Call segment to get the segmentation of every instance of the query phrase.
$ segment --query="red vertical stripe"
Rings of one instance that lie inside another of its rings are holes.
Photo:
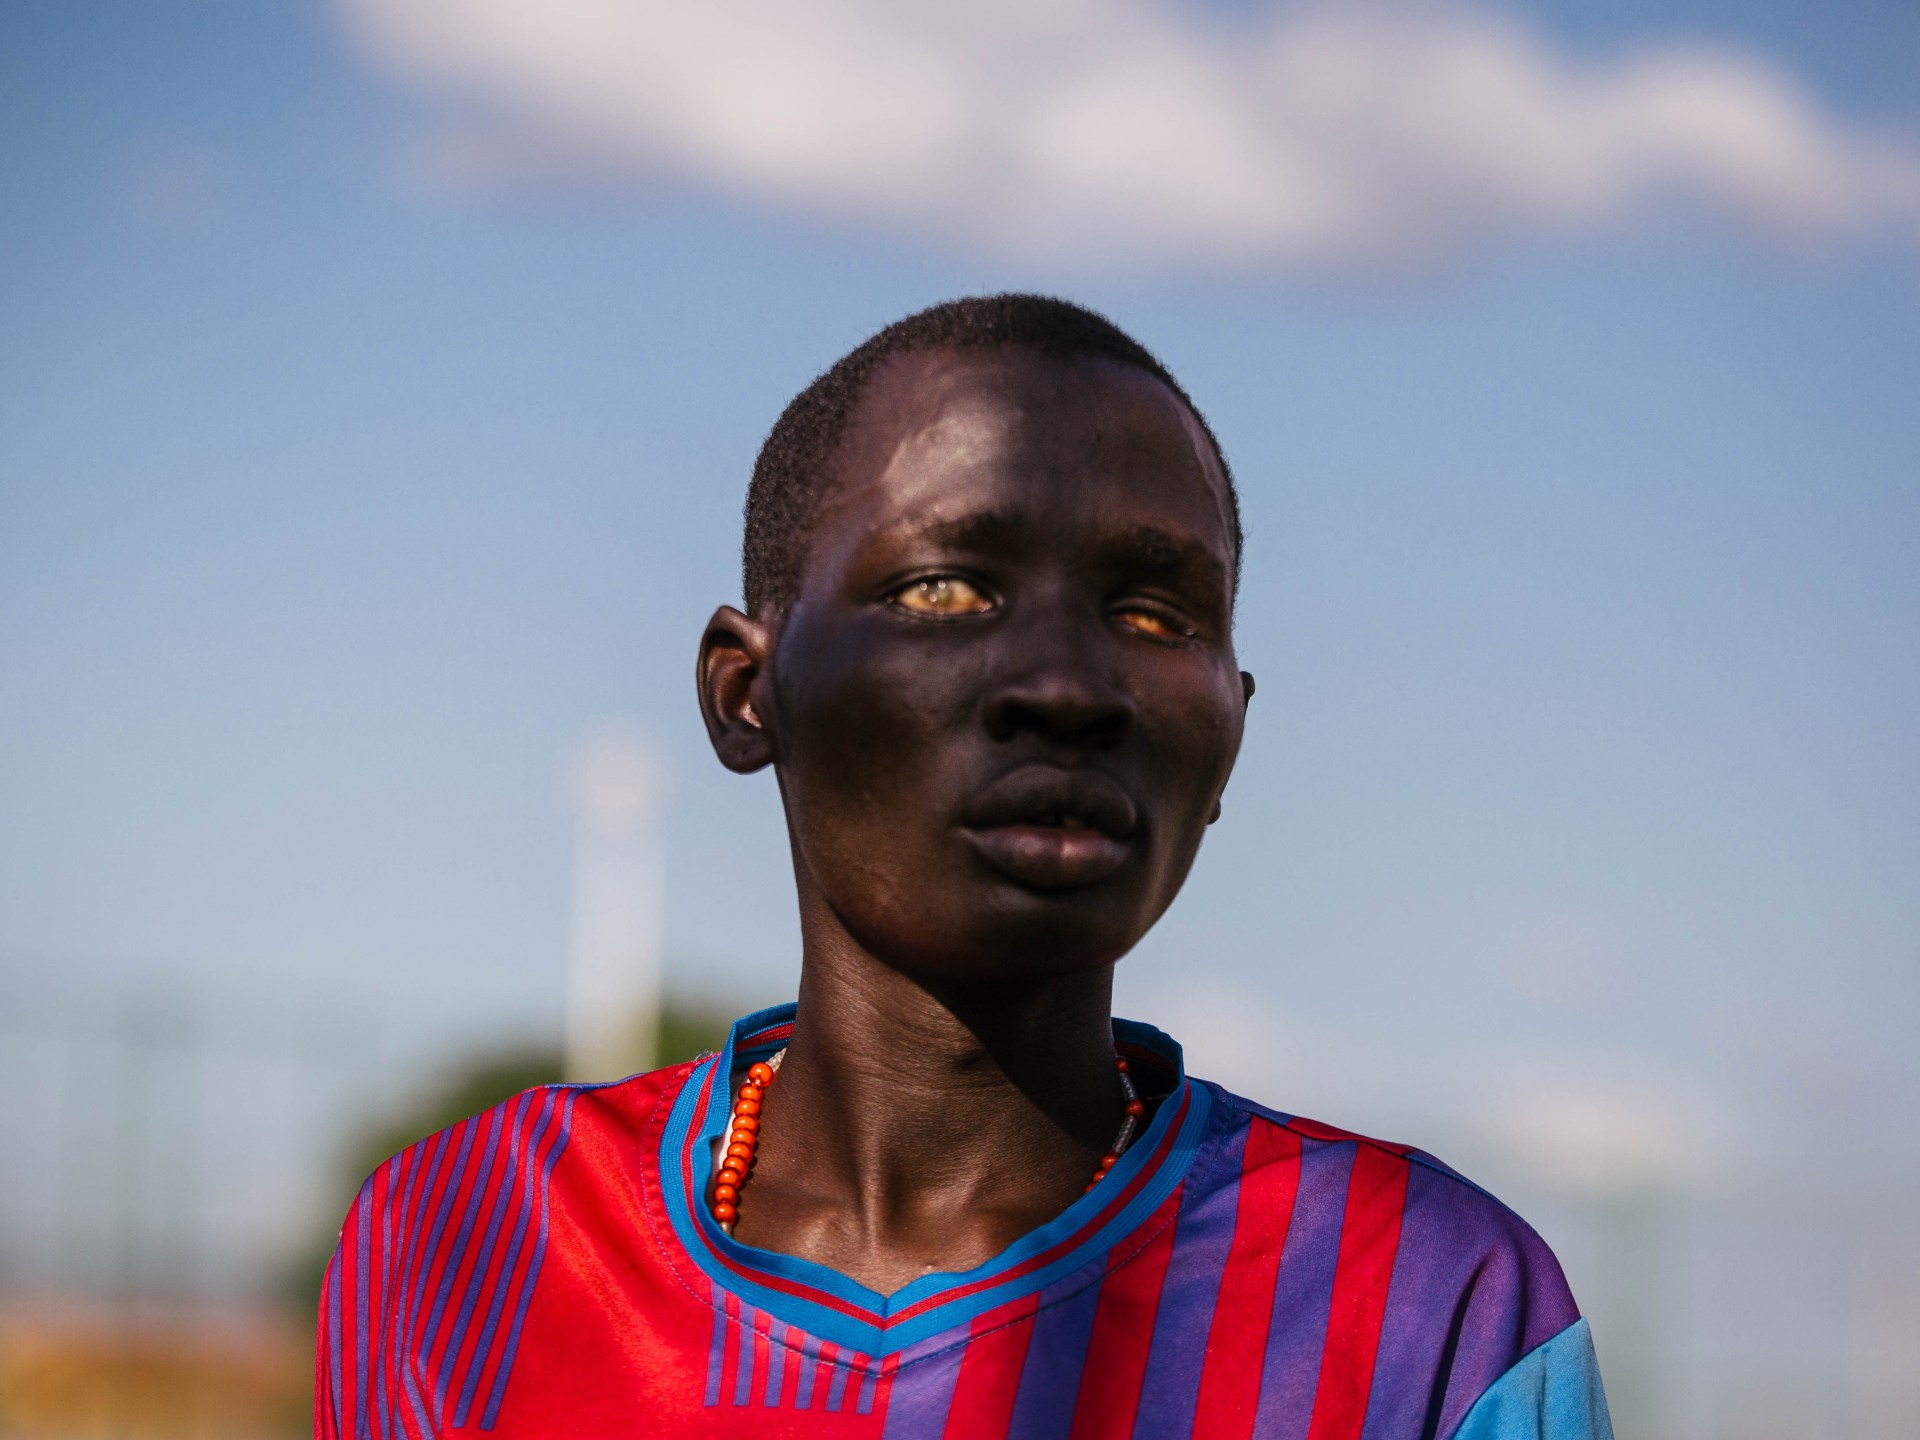
[[[751,1405],[758,1403],[764,1391],[770,1360],[770,1342],[769,1338],[770,1316],[765,1312],[756,1310],[752,1321],[751,1375],[746,1404]]]
[[[1398,1247],[1409,1166],[1406,1160],[1364,1142],[1358,1145],[1348,1188],[1325,1342],[1307,1440],[1358,1440],[1365,1417],[1392,1270]]]
[[[970,1327],[969,1341],[962,1357],[944,1431],[947,1440],[1000,1440],[1009,1428],[1039,1301],[1038,1292],[976,1317]]]
[[[840,1353],[837,1345],[830,1341],[823,1341],[820,1346],[817,1360],[812,1373],[811,1388],[800,1392],[808,1397],[808,1408],[825,1410],[830,1392],[834,1366],[839,1359]],[[796,1396],[796,1408],[799,1408],[799,1400]]]
[[[858,1419],[867,1424],[876,1427],[874,1433],[884,1436],[884,1429],[892,1389],[898,1370],[900,1357],[897,1352],[883,1358],[880,1364],[880,1373],[870,1414],[864,1417],[857,1417],[857,1392],[853,1401],[845,1405],[845,1410],[853,1412]]]
[[[1117,1440],[1131,1434],[1147,1363],[1157,1309],[1174,1242],[1181,1191],[1177,1189],[1142,1228],[1156,1231],[1144,1247],[1124,1257],[1116,1247],[1109,1259],[1081,1373],[1069,1440]]]
[[[1277,1276],[1295,1201],[1300,1173],[1301,1139],[1295,1132],[1254,1116],[1246,1140],[1233,1235],[1209,1332],[1192,1433],[1208,1440],[1232,1440],[1250,1436],[1255,1421]]]

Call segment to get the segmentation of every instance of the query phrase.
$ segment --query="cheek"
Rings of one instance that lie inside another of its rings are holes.
[[[1169,695],[1154,717],[1166,800],[1177,811],[1209,812],[1237,757],[1244,720],[1237,670],[1233,672],[1230,686],[1213,674],[1196,678],[1193,685]]]
[[[835,643],[812,648],[785,672],[802,678],[778,689],[783,761],[786,778],[806,812],[830,811],[839,824],[869,822],[884,818],[896,823],[930,807],[942,757],[964,708],[964,680],[952,665],[934,666],[898,647],[842,632]]]

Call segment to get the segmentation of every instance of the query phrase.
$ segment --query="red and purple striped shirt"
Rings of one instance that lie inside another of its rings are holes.
[[[1116,1042],[1142,1072],[1163,1071],[1167,1096],[1107,1181],[976,1271],[926,1276],[885,1297],[815,1263],[737,1244],[717,1228],[702,1202],[734,1071],[784,1045],[794,1013],[789,1005],[745,1018],[721,1054],[609,1085],[538,1088],[414,1145],[379,1167],[350,1211],[322,1290],[315,1434],[363,1440],[491,1432],[505,1440],[645,1436],[1000,1437],[1267,1437],[1290,1440],[1603,1440],[1610,1434],[1586,1328],[1548,1247],[1513,1213],[1430,1156],[1268,1110],[1183,1073],[1178,1045],[1151,1027],[1116,1020]]]

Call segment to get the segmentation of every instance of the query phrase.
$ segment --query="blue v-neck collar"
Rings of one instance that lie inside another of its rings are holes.
[[[1118,1047],[1171,1070],[1176,1080],[1153,1119],[1102,1183],[986,1263],[964,1273],[930,1273],[886,1297],[819,1263],[738,1243],[721,1231],[702,1201],[709,1187],[714,1140],[724,1134],[730,1115],[730,1078],[735,1070],[774,1054],[791,1036],[796,1007],[790,1003],[754,1013],[734,1023],[722,1052],[697,1063],[679,1092],[661,1136],[659,1157],[662,1192],[675,1240],[715,1287],[809,1334],[865,1356],[882,1358],[1043,1288],[1098,1260],[1154,1213],[1185,1177],[1204,1129],[1209,1104],[1207,1088],[1187,1080],[1178,1043],[1153,1027],[1116,1018],[1112,1024]]]

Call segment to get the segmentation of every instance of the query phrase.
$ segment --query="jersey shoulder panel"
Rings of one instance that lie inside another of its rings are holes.
[[[1380,1283],[1369,1401],[1366,1439],[1397,1433],[1392,1426],[1413,1422],[1420,1433],[1449,1436],[1483,1395],[1528,1354],[1581,1321],[1558,1260],[1538,1233],[1510,1208],[1456,1171],[1423,1151],[1284,1113],[1229,1094],[1226,1102],[1247,1114],[1249,1124],[1291,1137],[1290,1146],[1262,1145],[1264,1153],[1298,1148],[1298,1180],[1289,1248],[1317,1238],[1334,1273],[1372,1273]]]
[[[505,1393],[522,1329],[552,1238],[556,1171],[570,1148],[585,1169],[599,1156],[619,1155],[621,1171],[631,1170],[635,1136],[691,1067],[679,1066],[604,1085],[550,1085],[533,1088],[408,1146],[378,1167],[363,1185],[342,1226],[340,1240],[323,1280],[317,1339],[316,1435],[359,1434],[376,1418],[382,1433],[432,1434],[473,1421],[488,1429]],[[609,1172],[593,1182],[635,1183],[638,1178]]]
[[[1612,1440],[1612,1428],[1587,1322],[1583,1318],[1528,1353],[1501,1377],[1477,1401],[1453,1434],[1452,1440]]]

